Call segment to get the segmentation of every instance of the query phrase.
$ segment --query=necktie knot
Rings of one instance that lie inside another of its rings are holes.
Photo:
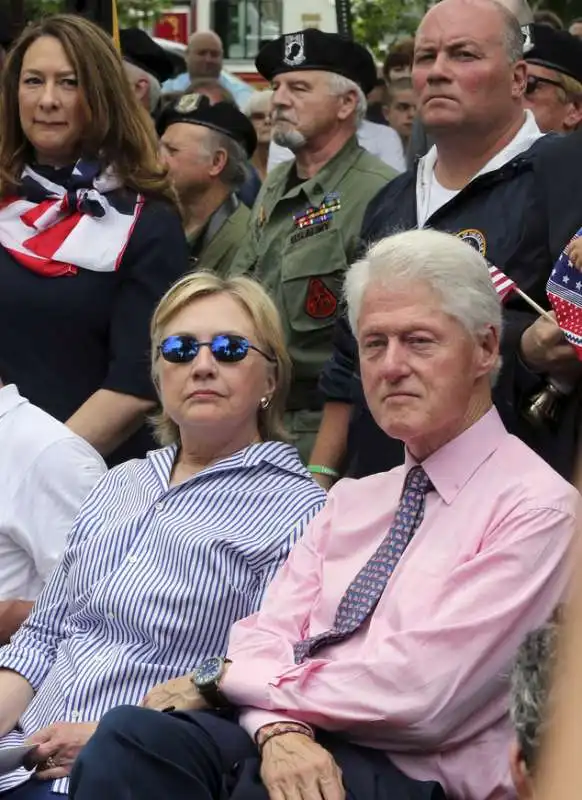
[[[406,477],[404,485],[404,492],[411,490],[420,492],[424,495],[431,491],[434,487],[423,467],[418,465],[411,468]]]

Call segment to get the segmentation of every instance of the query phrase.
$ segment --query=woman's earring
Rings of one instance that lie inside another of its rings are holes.
[[[265,396],[261,398],[260,402],[260,406],[262,410],[266,410],[269,407],[271,402],[271,398]]]

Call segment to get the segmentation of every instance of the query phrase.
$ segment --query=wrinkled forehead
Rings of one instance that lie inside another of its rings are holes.
[[[443,0],[426,14],[419,26],[415,39],[415,50],[428,44],[432,46],[442,46],[454,41],[471,41],[479,45],[500,44],[504,41],[506,22],[498,3],[493,0]]]

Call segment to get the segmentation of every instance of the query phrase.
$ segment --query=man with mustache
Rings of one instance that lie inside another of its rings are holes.
[[[376,70],[372,56],[361,45],[313,28],[280,37],[266,45],[255,60],[259,73],[273,84],[273,140],[295,153],[295,160],[278,166],[267,177],[253,210],[248,232],[231,269],[235,274],[248,273],[261,281],[271,293],[281,313],[293,366],[293,379],[287,409],[287,424],[304,460],[310,452],[321,415],[321,403],[317,389],[318,376],[331,351],[333,326],[340,308],[342,276],[355,255],[363,216],[368,203],[396,172],[360,147],[355,134],[366,110],[366,95],[376,82]],[[320,466],[313,464],[315,474]]]
[[[546,307],[545,286],[553,265],[567,239],[553,245],[549,236],[548,194],[541,180],[541,166],[552,149],[564,146],[558,139],[543,138],[531,111],[523,109],[528,69],[523,58],[524,44],[531,46],[531,30],[521,30],[517,18],[496,0],[442,0],[426,14],[417,32],[412,80],[419,100],[419,116],[436,143],[415,167],[382,191],[368,208],[361,235],[363,242],[374,242],[397,230],[430,227],[459,235],[515,280],[520,288]],[[576,394],[565,394],[556,428],[542,420],[536,428],[524,414],[531,396],[545,387],[549,377],[564,386],[576,386],[581,365],[554,322],[536,315],[515,295],[506,302],[502,369],[494,397],[506,426],[566,477],[571,477],[575,453]],[[358,478],[402,463],[402,445],[382,434],[369,414],[355,373],[357,360],[354,342],[345,321],[336,328],[335,351],[325,369],[321,383],[326,399],[323,421],[311,460],[327,468],[327,474],[339,471],[347,460],[347,473]]]

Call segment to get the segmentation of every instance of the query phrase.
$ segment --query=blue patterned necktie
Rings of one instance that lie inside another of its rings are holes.
[[[398,507],[391,527],[387,535],[374,554],[361,570],[347,589],[341,600],[337,610],[333,626],[330,630],[296,643],[294,647],[295,664],[300,664],[322,647],[343,640],[355,632],[371,614],[378,602],[392,573],[424,516],[425,500],[426,495],[433,487],[422,466],[415,466],[408,472]]]

